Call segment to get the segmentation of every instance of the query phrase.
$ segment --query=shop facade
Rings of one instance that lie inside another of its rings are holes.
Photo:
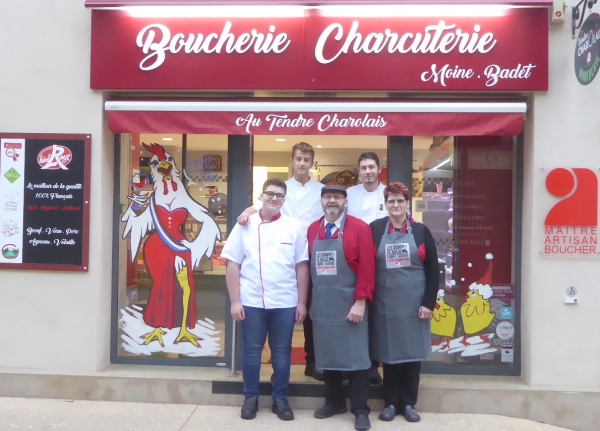
[[[220,250],[239,213],[252,202],[266,176],[289,177],[290,147],[300,139],[316,146],[314,179],[349,186],[357,182],[354,170],[358,154],[373,150],[383,163],[382,182],[399,181],[413,185],[412,213],[433,230],[442,272],[432,354],[425,371],[440,377],[433,385],[467,380],[469,390],[507,394],[493,379],[502,376],[520,381],[519,396],[557,396],[551,409],[581,404],[600,396],[599,341],[585,329],[593,320],[593,304],[600,298],[593,281],[598,274],[597,225],[600,119],[592,105],[600,94],[597,82],[579,83],[572,62],[578,40],[571,39],[571,24],[551,23],[552,1],[478,2],[435,2],[436,16],[399,1],[368,9],[335,1],[301,6],[275,2],[267,8],[203,9],[126,9],[137,2],[72,1],[59,6],[13,6],[1,18],[21,37],[5,42],[6,56],[15,67],[4,70],[2,133],[91,134],[89,234],[89,267],[76,272],[20,270],[13,265],[0,268],[5,323],[13,335],[5,335],[0,367],[8,374],[98,375],[107,367],[183,366],[222,368],[220,381],[236,366],[235,330],[228,309]],[[533,409],[522,415],[559,424],[593,424],[594,412],[575,412],[567,419]],[[193,266],[187,292],[179,283],[176,255],[187,252],[180,243],[187,240]],[[186,203],[164,213],[158,194]],[[574,220],[576,213],[588,214],[585,221]]]

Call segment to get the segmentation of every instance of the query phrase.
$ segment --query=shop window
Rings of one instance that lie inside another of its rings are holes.
[[[435,240],[441,272],[437,300],[432,319],[432,353],[428,359],[427,370],[442,369],[449,366],[460,367],[480,367],[514,369],[517,357],[515,337],[518,331],[516,323],[516,291],[514,269],[514,247],[516,163],[515,139],[508,137],[415,137],[413,151],[413,216],[429,227]]]
[[[121,135],[119,253],[119,277],[117,290],[118,312],[118,331],[115,349],[117,358],[155,358],[168,359],[212,357],[218,365],[224,365],[226,300],[225,265],[220,253],[226,238],[227,193],[227,136],[205,135],[161,135],[136,134]]]

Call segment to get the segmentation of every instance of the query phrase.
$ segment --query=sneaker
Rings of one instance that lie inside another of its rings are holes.
[[[331,417],[338,414],[342,414],[347,412],[345,405],[340,407],[330,404],[324,404],[326,405],[314,412],[314,417],[318,419],[323,419]]]
[[[271,411],[276,414],[279,419],[287,421],[294,419],[294,415],[292,410],[288,403],[286,399],[279,399],[275,401],[274,400]]]
[[[241,419],[254,419],[258,410],[258,397],[249,397],[245,399],[245,400],[243,405],[241,409]]]
[[[405,418],[408,422],[416,422],[420,421],[421,417],[420,416],[415,410],[413,406],[407,405],[409,406],[405,406],[404,416]]]

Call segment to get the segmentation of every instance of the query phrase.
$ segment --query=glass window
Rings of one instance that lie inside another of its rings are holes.
[[[516,140],[511,137],[415,137],[413,152],[413,215],[429,227],[435,240],[441,272],[440,284],[432,320],[433,344],[428,366],[443,365],[511,368],[515,366],[516,351],[515,338],[516,298],[514,270],[514,254],[515,150]]]
[[[225,266],[220,254],[226,238],[227,190],[227,136],[205,135],[135,135],[121,135],[120,195],[121,213],[119,259],[120,268],[118,290],[119,325],[116,350],[118,357],[196,358],[200,357],[223,358],[225,349],[225,315],[226,301]]]

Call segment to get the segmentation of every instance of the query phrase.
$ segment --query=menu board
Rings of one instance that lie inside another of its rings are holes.
[[[0,269],[5,268],[69,271],[87,271],[89,256],[89,192],[91,135],[33,134],[0,134],[0,228]]]

